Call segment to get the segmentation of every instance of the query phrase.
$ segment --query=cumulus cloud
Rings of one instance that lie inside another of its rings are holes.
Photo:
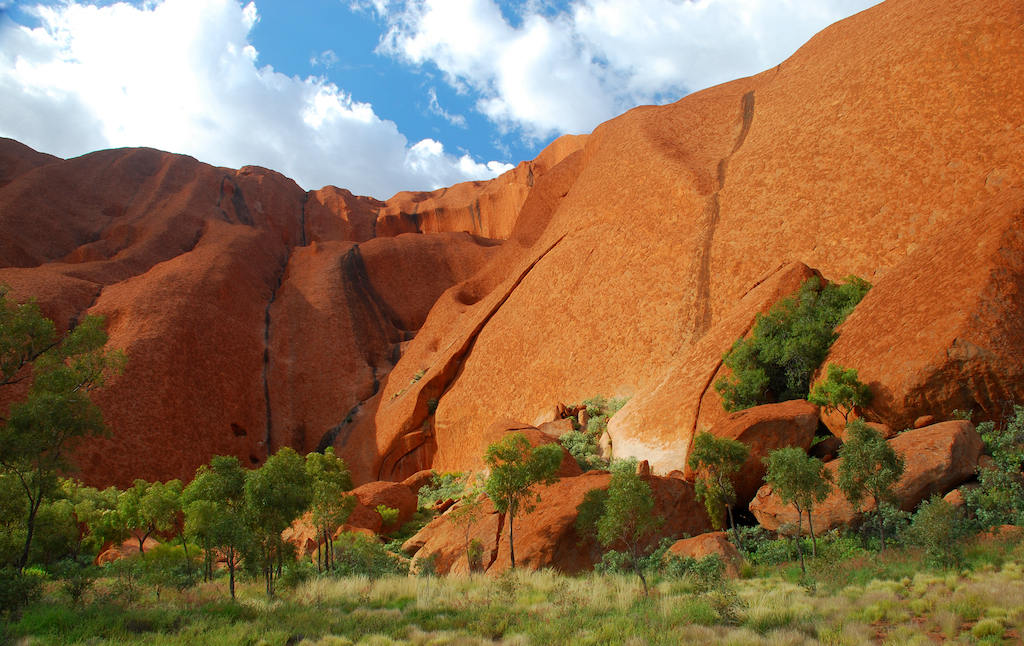
[[[106,147],[147,146],[191,155],[206,162],[226,166],[261,165],[285,173],[307,189],[333,183],[362,194],[385,198],[400,190],[430,189],[468,180],[493,177],[512,166],[476,163],[468,154],[457,158],[432,139],[410,144],[393,122],[380,119],[369,104],[361,103],[325,79],[289,77],[257,64],[258,54],[249,41],[249,33],[259,18],[254,3],[243,6],[236,0],[157,0],[138,7],[123,3],[100,7],[68,1],[58,5],[35,7],[41,26],[31,30],[0,14],[0,133],[43,151],[67,157]],[[331,60],[326,51],[321,62]]]
[[[355,0],[356,5],[379,14],[389,26],[378,50],[410,63],[436,65],[453,88],[479,95],[475,108],[506,130],[519,130],[526,139],[542,139],[556,134],[589,132],[598,124],[636,105],[676,100],[687,93],[763,71],[783,61],[814,34],[835,21],[876,4],[878,0],[649,0],[574,0],[565,10],[552,12],[548,3],[528,2],[519,11],[517,25],[509,24],[495,0]]]

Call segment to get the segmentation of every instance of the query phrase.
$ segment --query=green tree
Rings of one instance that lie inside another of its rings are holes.
[[[613,469],[604,504],[604,511],[596,523],[598,541],[606,548],[621,545],[631,568],[641,581],[646,599],[649,595],[648,584],[643,571],[643,560],[652,547],[647,540],[663,524],[664,519],[654,513],[655,504],[650,487],[635,471],[632,463],[628,462]]]
[[[847,426],[846,440],[840,454],[838,486],[855,509],[860,510],[866,497],[871,497],[876,503],[876,515],[882,550],[886,548],[882,505],[893,505],[897,502],[896,487],[905,470],[905,460],[882,437],[876,430],[868,426],[858,418]]]
[[[797,534],[797,544],[800,557],[802,570],[806,571],[800,539],[802,531],[802,515],[806,510],[812,542],[812,555],[816,557],[816,540],[813,528],[812,513],[814,505],[824,502],[831,491],[832,474],[819,459],[808,456],[801,448],[790,447],[772,451],[763,461],[767,467],[766,482],[772,486],[774,492],[783,504],[792,504],[798,513]]]
[[[107,434],[101,411],[91,400],[90,392],[103,386],[110,377],[123,371],[127,357],[120,350],[106,350],[107,335],[103,329],[103,318],[90,316],[61,339],[57,340],[52,322],[42,317],[37,306],[32,302],[19,306],[7,298],[8,289],[0,286],[0,386],[9,385],[27,378],[30,364],[32,382],[26,400],[11,405],[8,420],[0,419],[0,468],[15,477],[25,495],[24,542],[17,564],[22,569],[27,566],[40,508],[59,491],[59,475],[74,468],[68,457],[82,438]]]
[[[688,465],[696,473],[695,490],[697,500],[704,504],[715,528],[720,530],[724,525],[724,515],[727,510],[730,524],[738,545],[740,540],[733,517],[733,507],[736,502],[736,492],[730,476],[739,470],[749,455],[749,447],[738,441],[727,438],[718,438],[707,432],[701,432],[694,439],[689,452]]]
[[[249,545],[254,548],[249,556],[255,558],[261,568],[268,597],[275,594],[275,581],[281,574],[285,547],[281,533],[308,508],[311,498],[310,480],[305,468],[305,460],[290,448],[284,447],[268,458],[261,468],[247,472],[244,488],[245,492],[246,518],[251,534],[255,540]],[[249,564],[256,565],[250,557]]]
[[[241,554],[251,539],[251,532],[246,523],[246,471],[235,456],[214,456],[208,465],[200,466],[193,481],[182,492],[182,502],[186,517],[185,528],[186,535],[196,538],[204,548],[205,566],[204,573],[207,580],[212,579],[214,558],[219,551],[224,554],[229,574],[229,587],[231,598],[235,599],[235,573]]]
[[[305,467],[311,488],[310,506],[313,524],[323,536],[325,549],[318,551],[318,571],[321,566],[319,552],[323,553],[323,569],[330,571],[333,567],[333,536],[336,530],[346,522],[355,507],[356,499],[344,493],[351,490],[353,484],[349,470],[343,459],[335,455],[333,447],[328,447],[323,453],[311,452],[306,457]]]
[[[465,542],[468,568],[471,576],[477,565],[471,543],[471,529],[483,514],[483,492],[484,482],[478,475],[476,480],[464,489],[460,500],[447,514],[448,521],[463,531]]]
[[[923,502],[914,516],[909,532],[911,540],[916,544],[924,548],[932,561],[948,568],[958,567],[963,559],[962,541],[969,535],[969,525],[960,510],[934,493],[930,500]]]
[[[869,405],[872,398],[872,392],[869,386],[860,382],[855,368],[847,369],[836,364],[828,364],[826,380],[812,388],[807,400],[828,410],[838,411],[843,414],[845,423],[849,423],[849,417],[855,408]]]
[[[870,288],[870,283],[850,275],[843,284],[831,283],[822,288],[818,277],[809,278],[794,295],[780,300],[765,314],[757,314],[750,338],[739,338],[723,357],[723,362],[733,375],[716,380],[714,387],[721,397],[726,410],[731,412],[770,402],[802,398],[808,394],[812,374],[826,357],[829,348],[836,338],[835,328],[844,320]]]
[[[145,553],[145,540],[156,531],[164,532],[177,528],[177,517],[181,509],[182,483],[178,480],[172,480],[166,483],[146,481],[142,479],[136,479],[133,487],[126,490],[118,497],[118,508],[121,519],[129,533],[134,536],[139,543],[139,554]]]
[[[518,432],[508,434],[500,441],[489,446],[483,458],[490,472],[484,488],[498,512],[505,514],[508,518],[511,565],[515,569],[513,522],[516,516],[531,513],[542,498],[532,489],[539,484],[552,484],[556,479],[555,474],[560,466],[563,455],[561,447],[555,443],[532,447],[524,433]]]

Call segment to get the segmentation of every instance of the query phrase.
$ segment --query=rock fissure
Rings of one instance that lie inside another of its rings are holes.
[[[269,377],[270,367],[270,342],[271,320],[271,309],[276,299],[277,293],[282,285],[290,256],[290,250],[286,249],[284,261],[281,265],[277,277],[277,283],[265,308],[265,319],[264,342],[262,377],[266,416],[266,431],[264,441],[264,450],[269,454],[272,450],[272,435],[273,431],[272,402],[270,395]]]

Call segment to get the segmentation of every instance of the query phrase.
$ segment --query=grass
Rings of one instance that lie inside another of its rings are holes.
[[[146,588],[130,602],[116,594],[116,581],[102,579],[74,608],[58,583],[50,583],[43,599],[9,622],[0,636],[16,645],[248,644],[252,646],[286,646],[498,644],[720,644],[766,646],[957,643],[962,644],[1019,643],[1024,629],[1024,548],[1013,543],[988,543],[969,546],[974,555],[964,570],[953,572],[928,569],[920,552],[902,550],[826,563],[811,560],[809,577],[794,578],[792,563],[755,567],[751,577],[730,582],[704,594],[688,579],[655,580],[650,598],[643,600],[635,577],[623,575],[562,576],[548,571],[521,571],[491,578],[487,576],[434,578],[386,577],[312,578],[267,600],[258,581],[242,581],[237,602],[228,601],[225,581],[214,581],[179,592],[165,590],[159,599]]]

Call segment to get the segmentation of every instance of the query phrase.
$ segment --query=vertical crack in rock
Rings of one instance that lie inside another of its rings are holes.
[[[499,554],[501,541],[506,514],[502,513],[498,513],[497,529],[496,530],[494,548],[487,563],[483,567],[483,571],[488,571],[494,564],[497,560]]]
[[[269,455],[272,449],[272,432],[273,428],[272,409],[269,384],[271,309],[279,290],[283,283],[284,276],[290,257],[290,250],[286,249],[285,259],[278,272],[277,281],[265,310],[265,323],[264,346],[262,379],[266,410],[266,432],[263,446]]]
[[[432,397],[441,398],[454,381],[459,370],[470,354],[478,336],[486,325],[507,301],[527,276],[568,234],[563,234],[524,269],[501,297],[466,336],[461,335],[451,342],[444,352],[448,351],[462,338],[463,344],[451,354],[432,377],[423,379],[418,383],[422,384],[416,393],[416,403],[412,413],[405,423],[400,433],[391,443],[381,462],[377,479],[383,481],[391,477],[391,471],[403,457],[416,450],[418,446],[409,447],[408,436],[419,431],[427,417],[427,401]],[[395,455],[401,450],[401,455]]]
[[[704,226],[698,246],[696,261],[697,271],[697,285],[695,301],[696,311],[691,338],[694,342],[704,336],[710,328],[713,316],[710,299],[711,295],[711,252],[716,229],[720,219],[720,193],[724,188],[726,180],[729,162],[734,154],[740,150],[750,130],[753,121],[755,100],[753,89],[743,95],[741,105],[742,127],[731,152],[718,163],[717,173],[718,189],[707,198],[703,215]]]

